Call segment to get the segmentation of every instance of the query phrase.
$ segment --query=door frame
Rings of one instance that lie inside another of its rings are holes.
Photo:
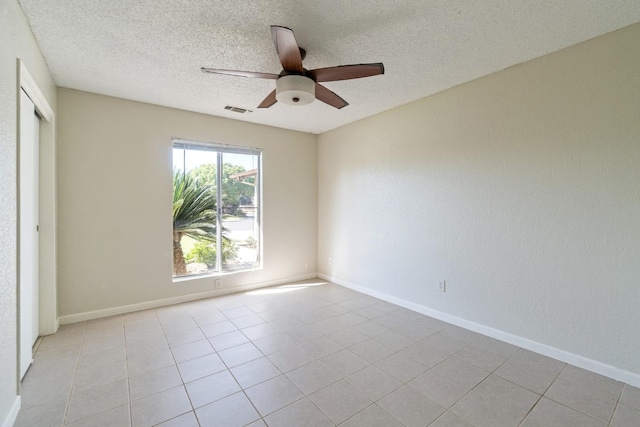
[[[22,60],[17,58],[17,72],[19,76],[19,85],[17,89],[18,109],[18,123],[20,111],[20,90],[24,90],[34,104],[36,111],[40,117],[40,126],[39,203],[39,280],[40,284],[39,295],[39,335],[46,335],[55,333],[60,325],[57,310],[56,226],[56,163],[55,114],[49,103]],[[18,298],[17,324],[18,340],[17,351],[20,352],[20,315],[19,310],[20,302]],[[18,271],[17,293],[19,297],[20,279],[20,272]],[[17,252],[18,257],[20,248],[18,237]],[[18,376],[20,370],[18,366]]]

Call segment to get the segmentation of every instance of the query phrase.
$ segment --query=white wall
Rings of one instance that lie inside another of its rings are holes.
[[[17,96],[19,85],[19,78],[17,70],[17,58],[21,58],[50,104],[55,110],[56,100],[55,85],[16,0],[0,0],[0,200],[0,237],[0,301],[0,380],[0,425],[11,422],[18,408],[17,350],[17,262],[16,258],[17,246],[17,110]]]
[[[149,302],[174,298],[192,298],[194,293],[215,293],[213,277],[176,282],[172,282],[172,184],[172,137],[261,148],[263,152],[263,221],[264,269],[251,273],[239,273],[222,276],[223,291],[227,293],[245,285],[257,285],[293,279],[308,275],[315,278],[317,254],[317,139],[311,135],[66,89],[58,91],[58,226],[59,310],[62,323],[118,312],[130,305],[140,308]]]
[[[319,273],[334,280],[505,333],[589,360],[603,372],[615,372],[640,384],[640,23],[627,28],[489,76],[319,136]],[[447,279],[447,293],[438,293],[437,281]]]

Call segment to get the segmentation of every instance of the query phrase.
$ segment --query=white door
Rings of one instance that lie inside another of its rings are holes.
[[[38,236],[39,204],[39,120],[36,114],[34,104],[25,92],[21,90],[20,107],[20,143],[19,182],[19,210],[20,228],[19,233],[20,245],[19,264],[20,298],[20,374],[22,379],[32,362],[32,348],[39,334],[39,279],[39,240]]]

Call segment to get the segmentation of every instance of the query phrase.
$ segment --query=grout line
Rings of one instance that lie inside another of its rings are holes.
[[[534,409],[542,399],[544,397],[541,395],[537,395],[539,396],[534,405],[532,405],[532,406],[523,417],[521,421],[518,424],[519,427],[526,419],[529,415]]]
[[[86,321],[83,328],[82,338],[79,350],[77,356],[76,366],[74,371],[72,385],[70,389],[68,397],[62,424],[63,426],[67,424],[67,420],[69,413],[71,398],[74,392],[75,387],[79,368],[80,361],[86,337],[87,323]]]
[[[616,400],[615,406],[608,423],[607,424],[608,426],[612,426],[613,421],[617,410],[620,404],[620,400],[624,391],[627,386],[627,384],[623,384],[623,387],[622,387],[618,396]]]

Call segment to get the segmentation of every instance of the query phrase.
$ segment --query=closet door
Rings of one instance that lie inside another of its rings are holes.
[[[39,224],[39,123],[34,104],[25,92],[21,89],[20,108],[19,185],[19,271],[20,345],[20,376],[23,378],[32,361],[32,348],[39,334],[39,239],[38,235]]]

